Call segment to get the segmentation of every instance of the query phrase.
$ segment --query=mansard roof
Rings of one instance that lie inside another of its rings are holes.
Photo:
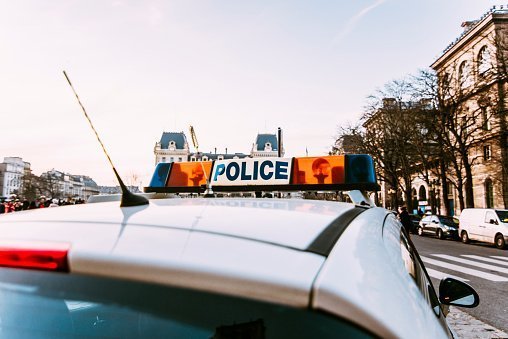
[[[182,132],[163,132],[160,142],[161,146],[161,149],[168,149],[170,141],[174,141],[175,143],[175,148],[178,149],[184,149],[185,145],[187,142],[185,134]]]
[[[278,149],[278,145],[277,136],[274,134],[258,134],[256,140],[255,144],[256,142],[257,148],[256,146],[257,151],[264,151],[265,149],[265,145],[268,141],[271,145],[272,151],[277,151]]]
[[[81,176],[82,179],[85,186],[90,187],[98,188],[98,186],[96,182],[90,177],[86,176]]]

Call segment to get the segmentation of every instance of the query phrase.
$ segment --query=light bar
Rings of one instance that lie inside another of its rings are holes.
[[[9,241],[0,241],[0,266],[5,267],[31,269],[65,272],[69,271],[67,256],[70,245],[66,243],[50,242],[39,242]]]
[[[205,191],[207,177],[214,192],[270,191],[330,191],[359,190],[376,191],[380,189],[376,181],[373,161],[371,156],[362,154],[356,155],[348,155],[333,156],[282,158],[275,157],[234,159],[198,162],[172,163],[161,163],[157,165],[149,187],[144,188],[144,192],[161,192],[165,193],[186,192],[194,192],[201,193]],[[208,173],[205,177],[203,169]]]

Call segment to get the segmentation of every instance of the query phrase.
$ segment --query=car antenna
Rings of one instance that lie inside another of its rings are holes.
[[[125,207],[136,206],[149,204],[149,201],[145,197],[131,193],[126,187],[114,166],[112,161],[105,148],[86,111],[85,108],[81,102],[78,95],[73,86],[67,74],[64,69],[63,73],[69,84],[78,102],[96,137],[101,146],[103,151],[112,167],[112,168],[121,188],[122,194],[120,206]]]

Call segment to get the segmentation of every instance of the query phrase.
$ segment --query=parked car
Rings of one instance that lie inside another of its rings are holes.
[[[508,210],[496,209],[473,208],[469,208],[463,210],[459,218],[460,224],[459,232],[462,242],[467,243],[471,240],[479,241],[494,244],[497,248],[504,249],[508,241]]]
[[[418,235],[430,234],[435,236],[440,239],[449,238],[458,238],[458,225],[453,217],[448,216],[436,215],[426,215],[420,220],[419,225],[417,231]]]

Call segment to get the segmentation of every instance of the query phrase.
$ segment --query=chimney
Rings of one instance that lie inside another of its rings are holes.
[[[279,126],[278,131],[278,146],[277,144],[278,157],[282,157],[282,130]]]
[[[468,21],[462,22],[461,27],[465,28],[464,29],[464,33],[465,32],[469,30],[479,21],[475,20],[472,20],[474,21]]]
[[[225,148],[225,154],[227,154],[227,148]]]
[[[217,148],[215,146],[214,150],[214,153],[217,154]]]

